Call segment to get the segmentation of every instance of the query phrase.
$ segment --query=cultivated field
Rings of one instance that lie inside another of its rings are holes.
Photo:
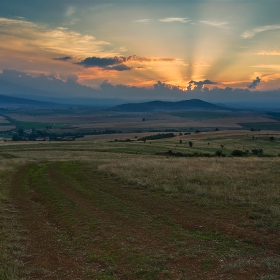
[[[3,111],[0,121],[0,130],[2,125],[5,131],[5,126],[14,127],[20,127],[24,129],[46,129],[46,126],[52,133],[81,132],[86,132],[112,130],[120,131],[124,133],[146,132],[172,130],[192,132],[196,130],[205,131],[212,131],[216,128],[225,130],[228,129],[243,129],[250,130],[251,128],[265,130],[265,129],[280,130],[280,122],[278,116],[273,113],[266,113],[250,111],[226,112],[205,112],[207,111],[191,112],[143,113],[110,112],[105,110],[101,111],[96,111],[92,109],[61,109],[57,110],[53,109],[31,110],[23,109]]]
[[[280,279],[280,272],[280,179],[279,175],[280,161],[279,155],[280,141],[279,133],[274,131],[215,131],[182,135],[176,132],[175,137],[158,140],[136,141],[142,137],[156,133],[129,133],[87,136],[83,141],[65,142],[6,142],[0,144],[0,214],[1,232],[0,255],[0,279],[260,279]],[[229,155],[236,149],[249,152],[243,157],[233,157]],[[263,149],[262,155],[254,155],[251,151],[255,149]],[[220,149],[225,156],[213,156]]]

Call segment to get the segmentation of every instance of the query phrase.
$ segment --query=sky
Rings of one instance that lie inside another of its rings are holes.
[[[254,98],[253,92],[262,92],[259,98],[265,99],[265,93],[274,91],[271,102],[280,88],[280,0],[272,0],[125,0],[24,0],[0,0],[0,85],[1,93],[12,94],[21,92],[32,94],[35,89],[37,95],[69,97],[93,97],[139,99],[185,99],[189,96],[213,95],[217,99],[221,98],[213,93],[225,93],[241,91],[250,98]]]

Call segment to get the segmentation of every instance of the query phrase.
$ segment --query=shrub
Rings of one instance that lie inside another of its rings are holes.
[[[258,155],[262,155],[263,154],[263,150],[261,149],[253,149],[252,152],[253,154]]]
[[[214,153],[216,154],[214,155],[219,157],[223,155],[223,152],[220,150],[218,150]]]
[[[231,154],[232,156],[239,157],[246,156],[247,154],[247,153],[240,150],[233,150]]]

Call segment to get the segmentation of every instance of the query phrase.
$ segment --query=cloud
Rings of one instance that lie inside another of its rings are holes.
[[[159,81],[155,84],[154,85],[154,90],[159,91],[180,91],[182,90],[178,87],[180,86],[169,85],[165,83],[163,83],[160,81]]]
[[[190,19],[186,18],[181,18],[173,17],[175,18],[171,17],[169,18],[167,18],[159,19],[160,22],[167,22],[165,23],[176,22],[187,23],[191,21]]]
[[[262,65],[257,65],[251,66],[249,67],[263,68],[273,70],[280,70],[280,64],[276,64],[266,65],[260,64]]]
[[[75,12],[75,8],[73,6],[69,6],[66,11],[66,15],[69,17],[73,15]]]
[[[216,82],[213,82],[207,79],[203,81],[196,81],[192,80],[190,81],[188,87],[187,85],[187,90],[202,91],[204,85],[208,85],[217,84]]]
[[[190,84],[197,85],[205,85],[214,84],[218,84],[215,82],[213,82],[207,79],[203,81],[197,81],[199,82],[192,80],[188,83]]]
[[[127,61],[131,61],[143,63],[150,62],[173,62],[178,61],[174,58],[169,58],[153,57],[140,57],[136,55],[132,55],[132,56],[127,57]]]
[[[131,70],[135,67],[130,67],[126,65],[122,64],[119,65],[111,66],[104,67],[103,69],[105,70],[109,70],[122,71],[126,71]]]
[[[210,65],[204,62],[199,62],[201,63],[194,63],[186,65],[187,66],[199,66],[206,67],[210,66]]]
[[[109,70],[120,71],[125,71],[135,69],[139,69],[146,70],[143,67],[129,66],[125,64],[137,63],[135,64],[156,63],[160,62],[169,63],[177,63],[185,65],[184,62],[174,58],[151,57],[142,57],[135,55],[131,55],[133,56],[123,57],[124,56],[106,57],[102,58],[98,57],[89,57],[79,62],[75,63],[76,64],[80,65],[86,68],[98,68],[102,70],[106,70],[111,71]]]
[[[92,94],[92,88],[83,85],[79,83],[78,79],[78,75],[74,73],[68,76],[63,79],[56,73],[52,74],[41,73],[36,75],[33,75],[13,69],[4,69],[0,75],[0,92],[7,94],[17,94],[55,96],[57,97],[62,96],[69,97],[67,96],[84,95],[88,95]],[[7,85],[3,91],[3,85]]]
[[[82,62],[75,63],[81,65],[87,68],[94,67],[98,67],[102,68],[108,66],[116,65],[124,63],[126,60],[126,58],[124,57],[120,57],[114,56],[116,57],[109,58],[91,57],[85,58],[87,59],[80,61]]]
[[[227,29],[227,26],[225,26],[229,23],[227,22],[222,22],[214,20],[210,20],[208,21],[200,21],[201,23],[211,26],[220,28],[225,29]]]
[[[62,79],[58,73],[50,74],[40,73],[42,74],[34,75],[12,69],[4,69],[2,73],[0,71],[0,93],[2,93],[36,99],[40,97],[50,101],[55,101],[55,98],[59,98],[62,103],[67,102],[72,98],[76,98],[81,101],[83,98],[116,98],[128,100],[136,100],[140,101],[149,100],[183,100],[195,98],[211,102],[249,102],[259,102],[263,107],[263,102],[269,102],[273,105],[280,102],[280,90],[268,91],[251,91],[248,89],[235,89],[230,87],[222,88],[213,87],[211,90],[200,85],[216,84],[210,80],[198,81],[190,81],[201,87],[189,88],[183,90],[176,86],[170,85],[160,81],[154,84],[154,88],[148,88],[132,86],[121,84],[111,84],[109,80],[105,80],[100,84],[99,88],[93,88],[80,84],[78,75],[74,73]]]
[[[27,52],[51,54],[52,55],[63,55],[70,52],[71,56],[89,56],[97,52],[102,55],[106,55],[105,47],[109,46],[110,42],[101,41],[90,35],[85,35],[75,31],[72,31],[66,28],[62,27],[51,28],[50,26],[42,24],[35,24],[29,21],[21,19],[0,18],[0,35],[2,39],[0,42],[0,47],[4,49]]]
[[[89,57],[85,59],[80,62],[76,63],[75,63],[83,66],[86,68],[98,68],[102,70],[113,71],[126,71],[134,69],[134,67],[128,66],[123,63],[128,62],[127,58],[123,57],[118,57],[117,56],[110,58],[90,57]]]
[[[151,21],[151,19],[142,19],[133,21],[131,22],[140,23],[146,23]]]
[[[241,38],[242,37],[246,39],[247,38],[251,38],[255,36],[256,34],[267,31],[272,30],[280,29],[280,25],[266,25],[268,26],[263,26],[250,30],[248,30],[241,34]]]
[[[53,60],[66,61],[70,60],[73,58],[69,56],[66,56],[64,57],[53,58]]]
[[[255,80],[253,80],[253,81],[249,86],[248,84],[248,88],[251,89],[255,89],[257,86],[261,81],[262,80],[258,77],[257,76]]]
[[[272,56],[276,56],[280,55],[280,51],[268,51],[262,50],[258,52],[257,55],[263,55]]]

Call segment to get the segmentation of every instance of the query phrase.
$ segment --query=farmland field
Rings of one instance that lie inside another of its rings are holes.
[[[204,131],[210,131],[216,128],[225,130],[228,129],[256,129],[267,130],[265,129],[279,130],[280,124],[279,120],[271,118],[276,114],[271,113],[267,114],[259,112],[243,111],[233,112],[209,112],[205,111],[199,112],[188,112],[151,113],[143,112],[133,113],[121,112],[99,111],[87,108],[83,110],[80,108],[70,109],[47,109],[37,110],[25,109],[9,110],[2,113],[0,120],[0,128],[1,126],[1,119],[3,120],[3,130],[6,130],[5,126],[9,125],[10,130],[12,125],[17,128],[30,129],[46,129],[46,126],[52,132],[56,133],[75,132],[86,132],[110,130],[120,131],[126,133],[162,131],[168,130],[190,132],[197,130]]]
[[[279,159],[280,137],[277,131],[222,131],[184,134],[175,133],[175,137],[160,140],[142,141],[136,140],[150,133],[125,133],[121,134],[88,136],[81,140],[67,143],[49,142],[3,142],[0,147],[1,176],[0,203],[1,240],[0,249],[0,279],[279,279],[280,257],[280,194]],[[249,151],[246,157],[231,157],[231,152],[236,149]],[[252,154],[252,149],[262,149],[264,153],[260,156]],[[213,156],[220,149],[226,156]],[[182,157],[173,156],[182,153]],[[189,141],[194,144],[190,148]]]

